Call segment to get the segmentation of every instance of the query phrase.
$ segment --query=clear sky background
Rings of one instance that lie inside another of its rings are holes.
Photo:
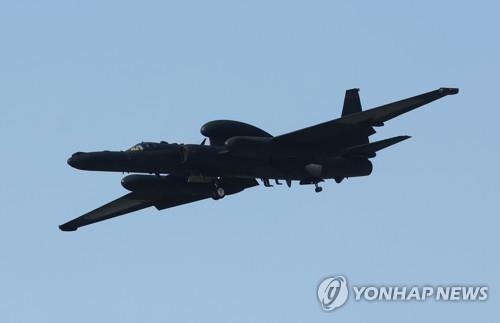
[[[0,140],[1,144],[0,219],[0,322],[264,322],[469,321],[495,322],[498,318],[500,280],[499,239],[499,140],[500,7],[497,1],[182,1],[18,1],[0,1]],[[258,187],[219,201],[209,200],[159,212],[151,208],[65,234],[56,226],[126,193],[120,185],[122,174],[82,172],[71,168],[65,162],[74,151],[125,149],[140,141],[201,142],[200,125],[214,119],[234,119],[252,123],[276,135],[338,117],[346,88],[359,87],[365,109],[432,90],[441,86],[460,87],[460,92],[389,122],[371,139],[410,134],[413,138],[381,152],[374,161],[375,169],[371,177],[350,179],[339,185],[329,180],[320,195],[311,187]],[[316,286],[326,275],[345,274],[352,285],[488,284],[491,298],[484,303],[400,302],[350,302],[332,313],[323,313],[316,299]]]

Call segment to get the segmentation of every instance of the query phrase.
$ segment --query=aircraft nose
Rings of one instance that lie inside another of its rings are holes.
[[[83,158],[84,153],[82,152],[75,152],[67,161],[68,165],[75,168],[79,168],[79,164],[80,165]]]
[[[78,152],[72,155],[67,161],[67,162],[71,167],[82,170],[99,171],[126,171],[126,164],[128,161],[128,157],[125,152],[97,151],[95,152]]]

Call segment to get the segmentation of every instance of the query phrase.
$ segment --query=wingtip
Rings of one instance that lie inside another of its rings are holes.
[[[411,136],[407,135],[402,135],[400,136],[395,137],[393,138],[397,141],[395,142],[401,142],[411,138]]]
[[[458,93],[459,93],[459,89],[457,88],[450,88],[442,87],[438,90],[441,92],[445,92],[448,95],[454,95]]]
[[[59,229],[62,231],[69,232],[78,230],[77,229],[77,227],[72,226],[65,224],[61,225],[59,225]]]

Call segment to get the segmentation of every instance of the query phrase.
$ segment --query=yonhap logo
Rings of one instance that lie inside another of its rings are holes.
[[[326,278],[320,283],[318,287],[317,292],[318,299],[324,311],[331,311],[343,305],[347,301],[348,297],[348,290],[347,281],[344,276],[337,276],[335,277],[330,277]]]
[[[374,301],[415,301],[424,302],[428,300],[432,300],[440,302],[454,301],[471,302],[488,300],[489,292],[489,288],[485,285],[467,286],[463,285],[443,286],[417,285],[407,286],[403,285],[381,286],[370,285],[358,286],[352,286],[353,298],[354,302],[365,301],[371,302]],[[334,310],[345,304],[349,296],[349,288],[346,277],[340,275],[326,278],[319,283],[317,290],[317,296],[323,310],[329,312]]]

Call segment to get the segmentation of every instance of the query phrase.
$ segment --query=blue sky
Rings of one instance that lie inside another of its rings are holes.
[[[305,322],[420,321],[493,322],[498,310],[499,275],[498,141],[500,137],[498,97],[500,64],[498,3],[494,1],[459,2],[453,1],[250,1],[140,1],[18,1],[0,2],[0,124],[2,180],[0,187],[0,322],[116,321],[121,322]],[[444,86],[460,87],[460,95],[448,97],[387,123],[372,139],[411,134],[411,139],[381,152],[374,161],[375,168],[371,177],[350,179],[340,185],[328,181],[319,195],[310,187],[258,187],[217,202],[210,200],[161,212],[149,209],[69,233],[60,232],[56,226],[125,193],[120,184],[121,174],[76,171],[65,164],[73,151],[121,150],[141,141],[201,142],[200,125],[212,119],[234,119],[252,123],[275,135],[338,117],[345,89],[359,87],[365,109]],[[332,313],[323,313],[316,299],[316,287],[323,277],[342,273],[353,283],[378,285],[485,284],[490,287],[490,300],[480,303],[425,303],[352,302]]]

